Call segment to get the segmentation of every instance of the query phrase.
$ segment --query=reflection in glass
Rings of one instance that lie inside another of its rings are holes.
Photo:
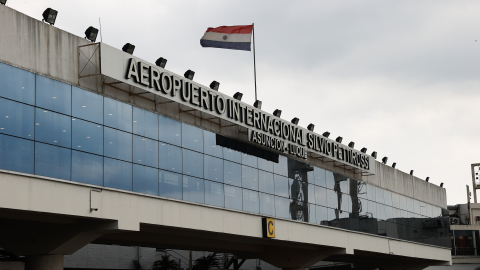
[[[105,127],[104,130],[104,155],[111,158],[120,159],[125,161],[132,162],[132,134],[117,130]]]
[[[258,170],[247,166],[242,166],[242,184],[243,188],[251,189],[254,190],[258,190]],[[245,204],[245,199],[244,202]]]
[[[132,106],[109,98],[104,98],[104,125],[108,126],[128,132],[132,132]]]
[[[268,215],[271,216],[275,216],[275,205],[274,196],[269,194],[261,193],[259,193],[260,203],[260,214]]]
[[[258,192],[245,189],[243,191],[243,211],[245,211],[255,213],[259,213],[259,203]]]
[[[183,157],[183,174],[189,175],[197,177],[203,178],[203,154],[184,149],[183,149],[182,153]]]
[[[283,156],[280,155],[279,157],[279,161],[278,163],[274,163],[274,173],[280,175],[284,176],[288,176],[288,171],[287,158]]]
[[[388,191],[389,190],[384,190],[384,193],[385,205],[392,206],[393,202],[392,196],[392,192]]]
[[[133,191],[136,192],[153,195],[159,195],[158,169],[148,167],[134,164],[133,167]]]
[[[204,182],[204,180],[195,177],[185,176],[184,174],[183,179],[183,200],[199,203],[204,203],[205,199]]]
[[[243,154],[239,152],[228,148],[223,148],[223,155],[224,159],[238,163],[241,163],[242,155]]]
[[[62,115],[60,114],[37,108],[36,110],[35,125],[35,140],[38,141],[51,144],[69,148],[71,147],[71,117]]]
[[[377,209],[377,203],[372,201],[368,201],[368,212],[372,218],[378,218]]]
[[[35,174],[59,179],[70,180],[71,160],[71,150],[63,148],[36,142],[35,145]]]
[[[72,116],[76,118],[80,118],[89,121],[101,124],[103,124],[103,96],[75,87],[72,87]]]
[[[414,210],[413,212],[417,214],[420,214],[420,202],[417,200],[413,200],[414,206]]]
[[[22,139],[0,134],[0,169],[8,170],[32,174],[34,173],[34,142],[28,140]]]
[[[400,199],[398,194],[394,193],[392,193],[392,206],[396,208],[400,208]]]
[[[223,148],[216,143],[216,134],[205,130],[203,130],[204,148],[204,153],[210,155],[220,158],[224,157],[223,156]]]
[[[103,186],[103,157],[82,152],[76,151],[72,151],[72,181],[95,185],[99,186]]]
[[[413,213],[414,211],[414,206],[413,199],[408,197],[406,198],[407,202],[407,208],[406,210]]]
[[[36,75],[36,106],[44,108],[53,111],[68,115],[71,115],[71,85],[66,84],[55,80],[38,75]]]
[[[203,134],[202,129],[186,124],[182,123],[182,146],[185,148],[193,150],[199,152],[203,152]]]
[[[291,218],[290,213],[290,200],[286,198],[275,196],[275,214],[277,217],[289,219]]]
[[[259,191],[270,194],[274,194],[274,180],[273,175],[274,174],[259,170]]]
[[[339,204],[339,200],[338,196],[342,196],[339,193],[337,197],[337,193],[335,191],[328,189],[326,189],[327,199],[327,205],[328,207],[337,209],[340,207]]]
[[[378,203],[377,204],[377,219],[381,220],[385,220],[386,217],[385,212],[385,205]]]
[[[376,201],[375,195],[376,189],[376,187],[372,185],[368,184],[370,185],[367,185],[367,199],[371,201]]]
[[[326,187],[333,190],[335,186],[335,181],[333,172],[327,171],[326,172]]]
[[[208,181],[204,181],[205,183],[205,202],[206,204],[220,207],[224,207],[224,185],[220,183]]]
[[[104,158],[104,186],[114,188],[132,191],[132,164],[122,161],[108,158]]]
[[[407,211],[405,210],[407,210],[407,206],[406,197],[401,195],[397,195],[399,196],[400,205],[400,209]]]
[[[328,225],[328,222],[327,209],[326,207],[320,206],[317,205],[315,208],[316,210],[316,214],[315,212],[317,224],[326,225]]]
[[[159,168],[162,169],[180,173],[182,172],[182,149],[179,147],[163,143],[159,143]]]
[[[182,135],[181,137],[182,131],[181,132],[182,124],[182,123],[176,120],[160,115],[158,115],[159,121],[159,139],[160,141],[179,146],[181,145]]]
[[[258,168],[265,171],[272,172],[273,172],[274,164],[274,162],[267,160],[263,158],[258,158]]]
[[[34,140],[34,107],[1,98],[0,99],[0,133],[11,135],[24,138]]]
[[[235,163],[227,161],[224,161],[224,183],[227,184],[241,187],[242,185],[242,176],[241,178],[242,172],[242,168],[240,164]]]
[[[289,193],[288,178],[274,174],[275,191],[275,195],[284,197],[288,198],[289,197]]]
[[[224,185],[225,193],[225,207],[231,209],[238,210],[242,210],[243,205],[242,200],[243,195],[242,193],[242,189],[237,187],[226,185]]]
[[[381,204],[385,204],[384,197],[384,192],[383,192],[384,190],[378,187],[376,187],[376,202]]]
[[[314,167],[314,173],[315,181],[315,185],[323,187],[326,187],[326,175],[325,170],[317,167]]]
[[[29,104],[34,106],[35,102],[35,74],[28,72],[24,70],[0,63],[0,80],[2,83],[2,87],[0,87],[0,96],[10,99]]]
[[[181,200],[182,198],[182,175],[175,173],[159,170],[159,192],[160,196],[176,199]]]
[[[245,165],[256,168],[258,167],[258,163],[257,162],[258,158],[254,156],[247,154],[243,153],[242,156],[242,164]]]
[[[327,206],[327,198],[326,189],[323,187],[315,186],[315,201],[317,205],[326,206]]]
[[[157,140],[158,138],[158,115],[154,113],[134,107],[133,108],[133,133],[146,137]]]
[[[210,180],[223,183],[224,172],[223,167],[223,160],[218,158],[213,157],[206,155],[204,155],[204,178]]]
[[[308,222],[315,224],[317,224],[316,215],[316,205],[312,204],[308,204],[308,218],[309,216]]]
[[[133,162],[136,163],[152,167],[158,167],[159,160],[158,155],[159,153],[158,142],[153,140],[138,136],[134,135],[133,138]]]
[[[72,148],[76,150],[87,152],[100,155],[103,155],[103,138],[104,140],[103,131],[103,127],[100,125],[74,118],[72,121]]]

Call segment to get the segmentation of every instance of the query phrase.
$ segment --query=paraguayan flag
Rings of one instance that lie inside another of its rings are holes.
[[[251,51],[251,40],[253,25],[243,25],[239,26],[222,26],[215,28],[208,28],[206,32],[201,39],[200,43],[202,47],[210,47],[228,49],[240,50]]]

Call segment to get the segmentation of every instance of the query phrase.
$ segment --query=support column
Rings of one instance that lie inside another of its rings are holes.
[[[27,255],[25,258],[25,270],[63,270],[64,268],[64,255]]]

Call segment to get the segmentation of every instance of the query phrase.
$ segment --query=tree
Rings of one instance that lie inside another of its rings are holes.
[[[178,270],[179,268],[179,266],[176,260],[172,259],[170,259],[170,255],[166,254],[160,257],[162,258],[158,260],[153,263],[152,270]]]
[[[218,268],[220,265],[218,258],[215,257],[214,254],[209,254],[211,255],[201,257],[196,260],[195,261],[193,268],[193,270],[207,270],[213,268]]]

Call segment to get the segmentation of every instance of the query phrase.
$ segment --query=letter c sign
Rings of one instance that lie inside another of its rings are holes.
[[[263,238],[275,238],[275,223],[274,219],[270,218],[262,218],[262,224],[263,234]]]

